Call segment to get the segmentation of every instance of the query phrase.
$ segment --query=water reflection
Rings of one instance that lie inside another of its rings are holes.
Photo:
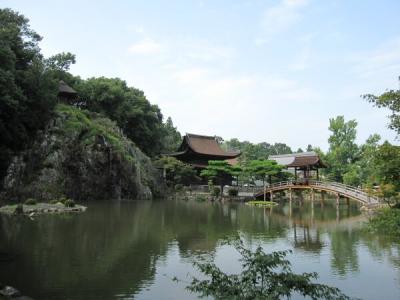
[[[235,235],[239,232],[248,243],[266,245],[272,250],[294,249],[295,253],[291,258],[292,264],[301,266],[301,271],[317,271],[332,284],[341,286],[342,282],[334,277],[358,276],[363,265],[359,255],[367,256],[370,261],[380,263],[384,260],[390,261],[384,267],[389,273],[395,271],[397,280],[400,265],[399,245],[387,240],[381,239],[360,230],[363,220],[356,203],[351,202],[348,206],[344,200],[337,208],[334,200],[327,196],[323,199],[317,195],[314,202],[309,202],[307,195],[302,198],[282,199],[282,204],[271,209],[252,207],[239,203],[217,203],[186,201],[146,201],[111,203],[93,203],[85,214],[65,216],[42,216],[34,220],[0,217],[0,252],[16,254],[15,260],[0,262],[0,281],[18,287],[23,293],[39,299],[71,299],[150,298],[187,298],[196,296],[187,294],[182,287],[159,275],[166,272],[170,277],[193,272],[190,262],[199,254],[209,254],[219,258],[224,251],[219,245],[226,237]],[[222,261],[228,268],[237,264],[236,257],[225,254]],[[399,286],[392,286],[390,296],[399,294]],[[314,264],[315,258],[323,261],[326,256],[327,263]],[[363,279],[359,277],[361,283],[368,285]]]

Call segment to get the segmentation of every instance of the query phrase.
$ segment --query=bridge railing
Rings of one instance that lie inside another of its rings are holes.
[[[309,180],[302,179],[298,180],[292,180],[275,183],[266,185],[267,192],[272,189],[272,190],[281,187],[288,187],[296,185],[304,185],[318,188],[319,187],[329,189],[340,193],[346,196],[352,196],[364,202],[371,204],[375,203],[376,204],[380,202],[379,198],[371,195],[368,193],[358,188],[340,183],[335,182],[323,181]],[[264,189],[260,187],[257,192],[259,193],[263,193]]]

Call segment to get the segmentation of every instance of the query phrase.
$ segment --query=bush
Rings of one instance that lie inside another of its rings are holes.
[[[218,197],[220,194],[220,188],[218,187],[213,187],[212,191],[212,195],[216,197]]]
[[[67,207],[74,207],[75,205],[75,201],[70,199],[69,199],[65,201],[64,205]]]
[[[20,202],[19,205],[18,203],[14,211],[14,214],[19,215],[19,214],[23,214],[24,210],[23,212],[23,206]]]
[[[35,205],[37,204],[37,200],[32,198],[27,199],[24,203],[26,205]]]
[[[176,184],[175,187],[175,191],[179,192],[183,190],[183,184]]]
[[[233,188],[229,189],[228,192],[229,196],[234,197],[238,196],[238,190]]]
[[[387,235],[400,236],[400,209],[395,208],[389,209],[391,208],[386,208],[378,211],[376,215],[370,219],[367,227],[369,231],[375,232]]]
[[[206,197],[202,195],[197,195],[195,199],[196,201],[201,202],[205,202],[206,201]]]
[[[52,200],[48,203],[50,204],[54,204],[53,205],[58,203],[61,201],[57,200]]]
[[[303,296],[308,296],[312,299],[350,299],[337,288],[313,282],[318,277],[317,273],[303,273],[297,274],[292,272],[290,262],[286,259],[286,255],[291,251],[282,251],[269,253],[265,253],[261,247],[257,247],[255,251],[245,248],[242,241],[241,240],[234,242],[230,242],[242,256],[240,260],[242,263],[242,272],[238,274],[227,274],[220,270],[216,265],[205,258],[197,260],[193,263],[204,276],[200,279],[193,277],[187,288],[191,292],[196,293],[201,297],[212,297],[218,299],[288,299],[294,294],[299,294]],[[179,279],[175,278],[173,279],[179,282]]]

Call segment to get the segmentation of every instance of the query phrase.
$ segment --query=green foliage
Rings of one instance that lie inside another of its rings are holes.
[[[206,197],[203,195],[196,195],[195,200],[195,201],[200,202],[205,202],[206,201]]]
[[[330,119],[330,124],[329,129],[331,134],[328,140],[330,147],[326,157],[329,167],[326,171],[331,179],[338,182],[343,182],[343,175],[349,171],[349,166],[357,160],[358,148],[355,143],[357,122],[355,120],[345,121],[344,116],[338,116],[335,118]]]
[[[171,117],[168,117],[163,126],[162,150],[162,151],[166,153],[170,153],[176,151],[179,147],[182,141],[182,139],[181,135],[173,123]]]
[[[221,191],[219,187],[214,186],[211,192],[212,196],[219,197],[219,196],[221,193]]]
[[[265,207],[272,207],[278,205],[278,203],[271,201],[259,201],[255,200],[253,201],[249,201],[245,204],[251,205]]]
[[[397,134],[400,134],[400,90],[389,90],[378,96],[370,94],[363,95],[363,98],[372,103],[376,106],[380,108],[387,108],[391,111],[391,115],[389,117],[390,122],[388,127],[395,130]]]
[[[242,142],[235,138],[225,141],[221,146],[227,150],[234,150],[241,151],[242,155],[238,158],[241,163],[245,163],[252,160],[258,160],[267,159],[270,155],[285,154],[293,153],[290,147],[283,143],[279,143],[271,144],[265,142],[256,144],[246,141]]]
[[[369,220],[367,228],[370,231],[375,232],[381,234],[394,236],[398,238],[400,235],[400,209],[397,208],[393,209],[386,208],[378,211],[376,215]]]
[[[183,190],[183,185],[181,184],[176,184],[174,188],[176,192],[184,191]]]
[[[75,201],[70,199],[69,199],[65,201],[64,204],[66,207],[74,207],[75,205]]]
[[[226,161],[220,160],[210,160],[207,167],[201,171],[200,175],[209,179],[214,180],[219,184],[220,188],[220,194],[222,197],[223,193],[223,189],[224,183],[227,179],[230,179],[233,174],[232,171],[233,170],[231,165]]]
[[[203,260],[197,261],[193,264],[208,278],[201,280],[194,277],[191,282],[186,288],[190,291],[199,294],[200,297],[213,297],[217,299],[276,299],[289,298],[295,293],[300,293],[303,297],[307,296],[313,299],[350,299],[336,288],[312,282],[317,278],[317,273],[308,273],[296,274],[292,272],[290,263],[285,257],[289,251],[284,251],[265,253],[260,246],[254,252],[244,247],[240,240],[233,243],[235,247],[242,257],[241,260],[243,269],[241,273],[228,275],[223,272],[213,263],[207,262]]]
[[[56,103],[57,87],[57,81],[53,76],[51,70],[47,68],[43,61],[38,44],[41,38],[38,34],[29,27],[28,19],[18,13],[8,9],[0,9],[0,134],[0,180],[4,175],[12,154],[26,148],[35,136],[37,130],[43,128],[51,116],[53,108]]]
[[[26,205],[35,205],[37,204],[37,200],[32,198],[27,199],[24,203]]]
[[[267,176],[270,178],[270,183],[272,180],[272,176],[276,176],[282,172],[283,166],[279,165],[276,161],[272,160],[251,160],[253,161],[249,161],[246,165],[245,170],[248,174],[256,179],[261,180],[264,182]]]
[[[91,78],[78,82],[74,87],[79,93],[87,109],[91,111],[100,113],[115,121],[123,131],[142,151],[151,156],[158,155],[162,150],[162,140],[164,135],[162,119],[162,115],[157,105],[152,105],[147,99],[141,90],[128,86],[126,82],[118,78],[110,78],[101,77],[97,78]]]
[[[228,191],[229,196],[234,197],[238,196],[238,191],[239,193],[238,189],[234,188],[230,188]]]
[[[174,186],[177,184],[187,185],[198,180],[197,174],[193,167],[180,161],[173,157],[164,156],[154,162],[154,164],[159,168],[165,169],[166,174],[166,181],[169,186]]]
[[[15,215],[19,215],[24,213],[23,207],[24,206],[20,203],[16,205],[14,212]]]
[[[400,146],[391,145],[388,141],[379,146],[375,153],[373,162],[375,169],[376,174],[376,178],[380,183],[390,184],[394,185],[398,192],[400,189]]]
[[[49,204],[53,204],[53,205],[58,203],[61,201],[57,200],[53,200],[49,201]]]

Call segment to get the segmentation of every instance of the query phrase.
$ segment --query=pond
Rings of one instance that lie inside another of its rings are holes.
[[[261,246],[267,251],[294,250],[288,257],[295,272],[319,272],[319,282],[338,287],[348,295],[365,299],[400,299],[400,244],[361,230],[365,218],[361,214],[356,202],[342,200],[337,210],[334,199],[326,198],[322,204],[318,197],[312,206],[309,201],[300,202],[295,199],[291,205],[282,199],[281,204],[272,209],[253,207],[240,203],[216,203],[179,200],[88,203],[89,209],[84,214],[39,216],[33,219],[0,216],[0,252],[7,253],[9,257],[0,261],[0,282],[16,287],[24,294],[39,299],[197,299],[196,295],[185,290],[185,282],[176,283],[171,279],[175,276],[189,282],[188,274],[198,275],[191,264],[200,255],[210,255],[225,272],[238,272],[240,267],[236,250],[222,243],[227,237],[239,234],[249,247]]]

